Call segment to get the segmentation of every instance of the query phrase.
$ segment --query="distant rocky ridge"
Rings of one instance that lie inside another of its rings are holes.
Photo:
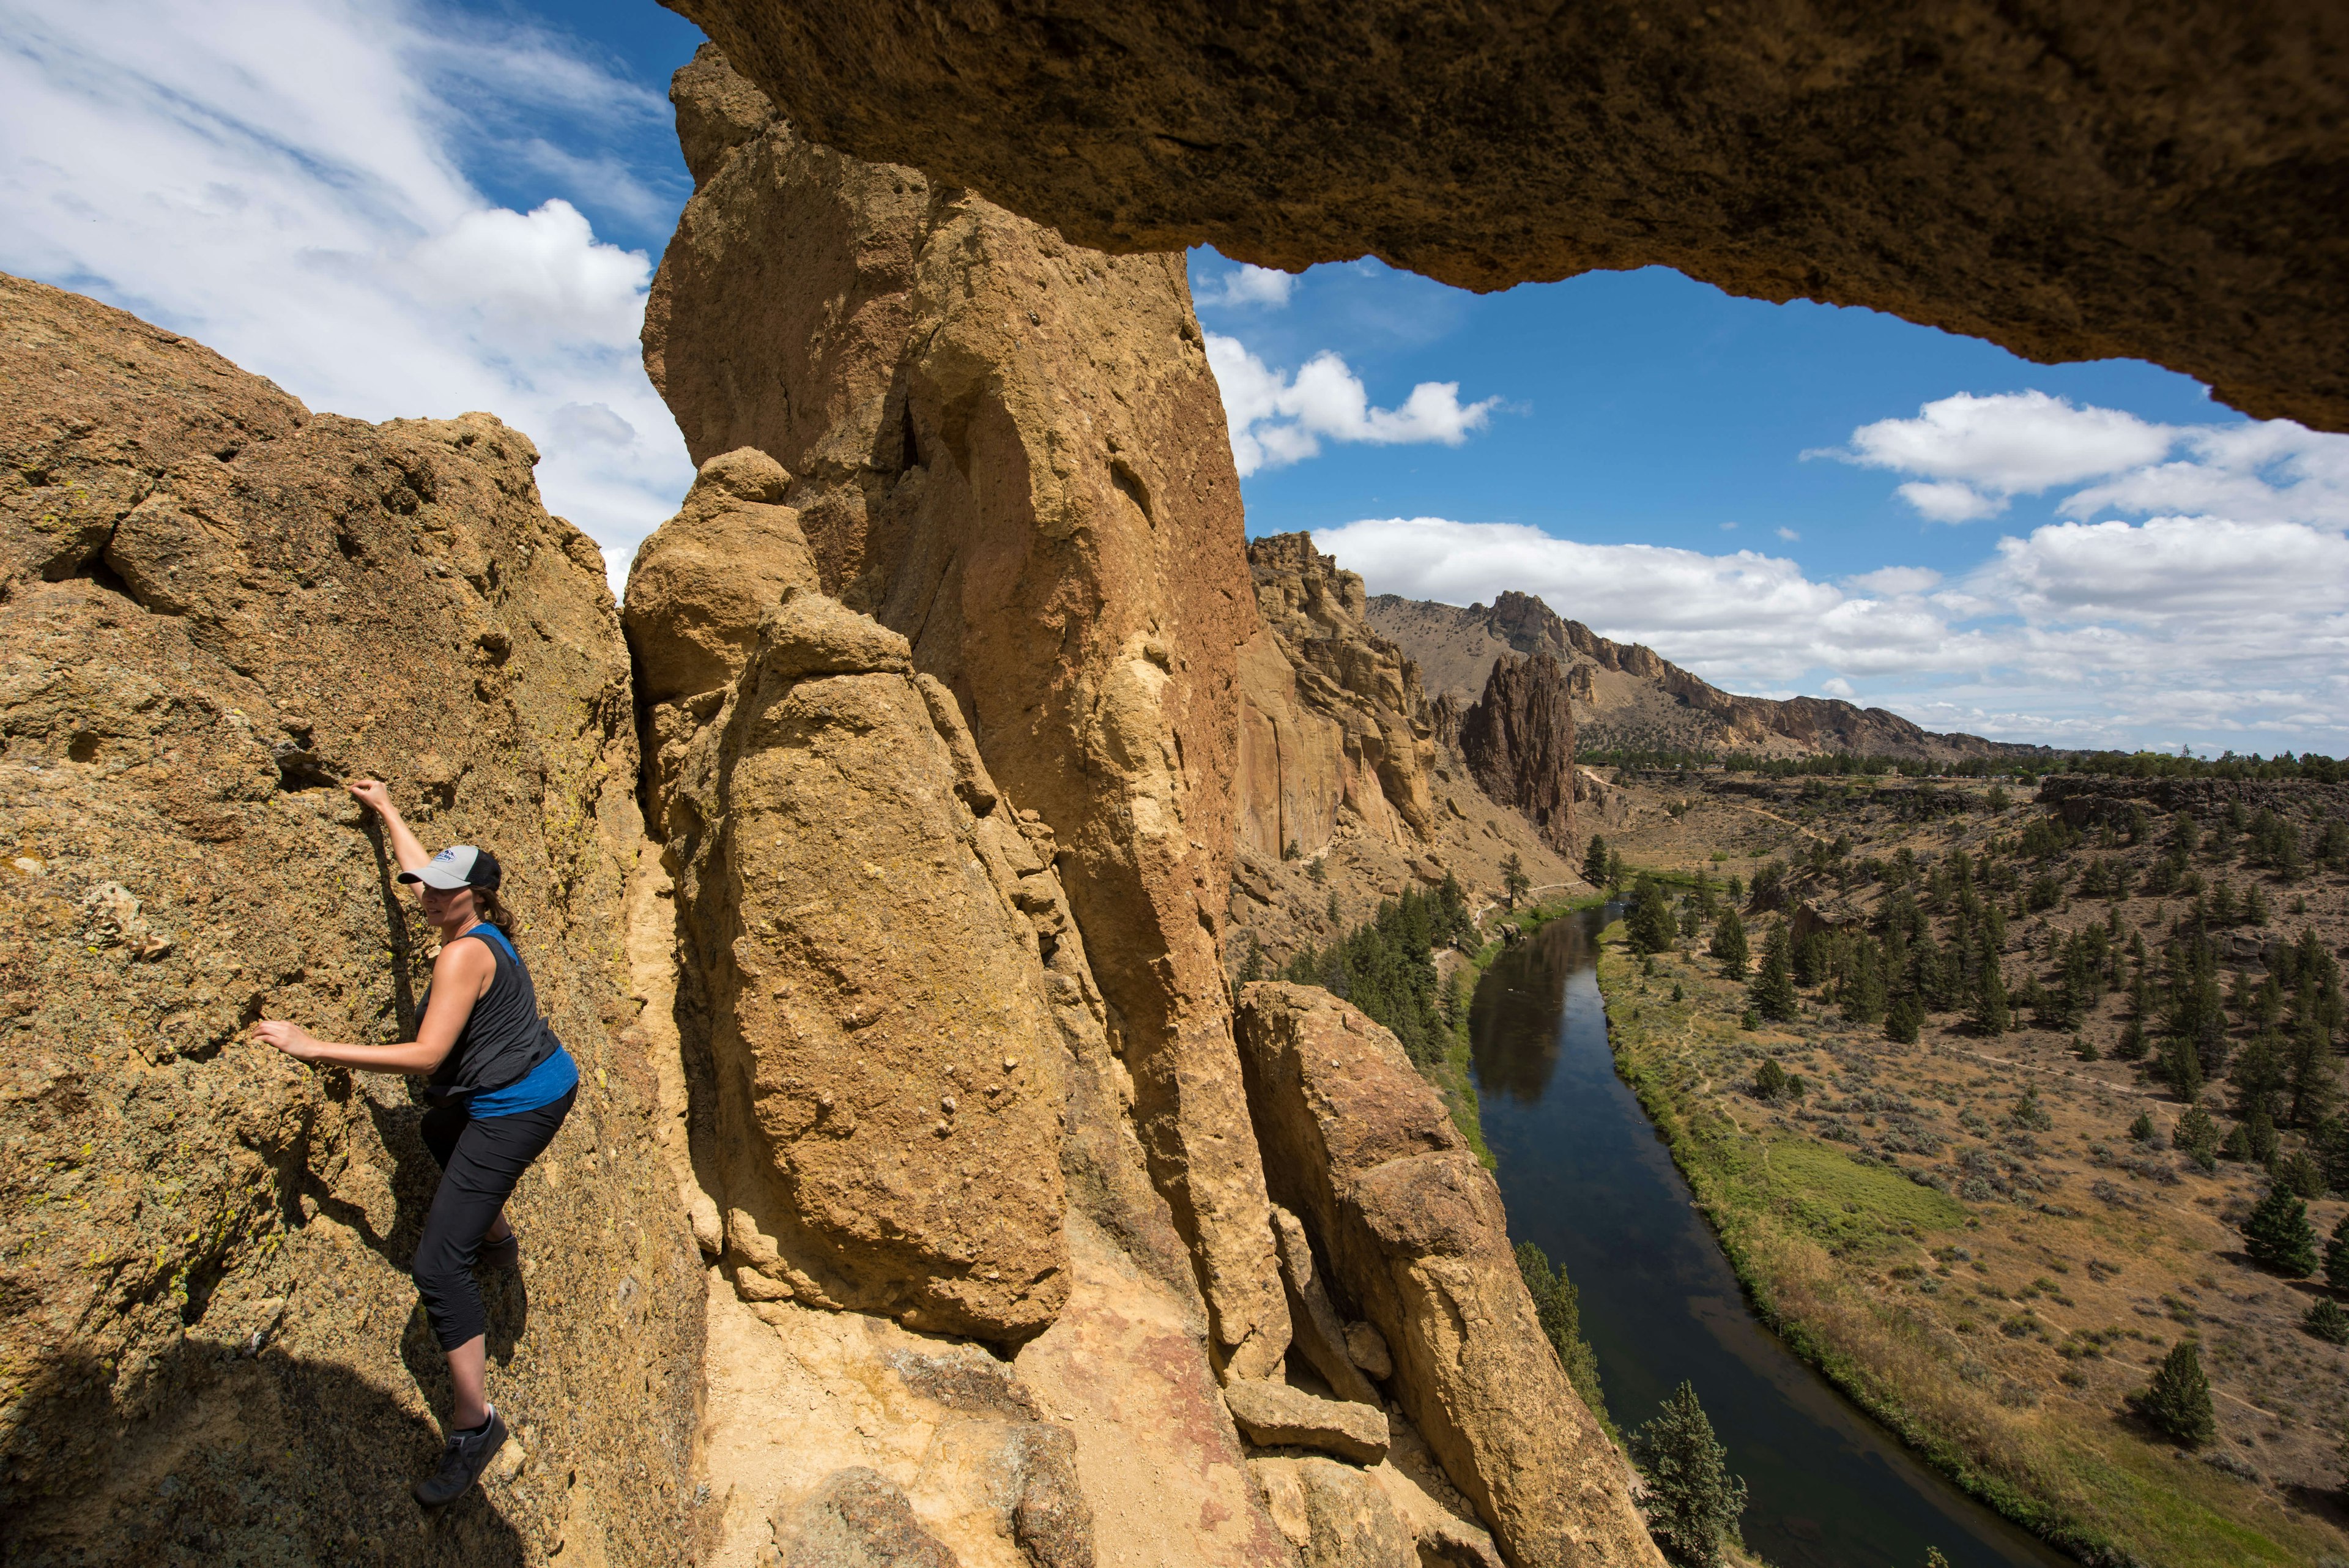
[[[1479,697],[1496,661],[1507,656],[1549,655],[1565,669],[1579,745],[1586,753],[1627,749],[1795,756],[1845,752],[1938,762],[2050,754],[2047,747],[1995,742],[1970,734],[1931,732],[1889,711],[1836,700],[1804,697],[1776,700],[1730,694],[1664,659],[1644,645],[1617,643],[1555,613],[1539,597],[1506,590],[1490,606],[1458,607],[1381,594],[1367,600],[1367,619],[1377,631],[1409,654],[1432,693],[1464,705]]]

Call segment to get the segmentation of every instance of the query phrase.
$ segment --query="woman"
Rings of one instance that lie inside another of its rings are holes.
[[[504,1443],[507,1428],[485,1397],[485,1313],[471,1271],[477,1260],[517,1267],[520,1244],[502,1210],[523,1171],[552,1140],[575,1098],[578,1077],[574,1064],[538,1012],[531,979],[503,929],[512,920],[498,899],[502,871],[489,851],[463,845],[428,857],[378,780],[349,783],[348,792],[384,820],[402,882],[419,885],[425,919],[439,930],[441,943],[415,1042],[385,1047],[321,1042],[291,1022],[264,1021],[254,1026],[255,1038],[299,1060],[378,1072],[429,1075],[425,1093],[435,1102],[419,1128],[442,1173],[414,1258],[411,1272],[449,1366],[455,1403],[440,1464],[413,1489],[419,1501],[436,1508],[462,1495]]]

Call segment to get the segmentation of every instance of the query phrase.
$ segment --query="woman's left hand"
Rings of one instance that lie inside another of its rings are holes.
[[[288,1022],[265,1020],[256,1023],[253,1029],[253,1036],[256,1041],[272,1046],[298,1060],[314,1060],[322,1043],[298,1025]]]

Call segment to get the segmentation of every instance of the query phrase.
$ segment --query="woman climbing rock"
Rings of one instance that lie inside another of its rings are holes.
[[[574,1103],[579,1076],[569,1054],[539,1012],[531,979],[505,930],[512,922],[498,898],[502,871],[489,850],[463,845],[428,857],[379,781],[366,779],[347,784],[350,794],[382,818],[403,882],[419,886],[424,917],[439,930],[441,943],[415,1042],[387,1046],[323,1043],[292,1022],[263,1021],[254,1036],[299,1060],[368,1071],[429,1075],[424,1091],[432,1103],[419,1129],[442,1171],[412,1263],[412,1275],[450,1368],[454,1401],[441,1462],[413,1489],[419,1501],[437,1508],[464,1494],[503,1445],[507,1428],[486,1399],[485,1315],[474,1266],[518,1267],[519,1241],[502,1210],[523,1171],[550,1143]]]

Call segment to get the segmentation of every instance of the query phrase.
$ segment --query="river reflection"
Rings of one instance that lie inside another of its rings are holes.
[[[1759,1325],[1744,1301],[1733,1274],[1633,1096],[1614,1075],[1594,966],[1593,939],[1603,917],[1597,911],[1552,922],[1490,966],[1475,996],[1472,1023],[1475,1075],[1514,1240],[1535,1241],[1566,1269],[1579,1288],[1584,1330],[1596,1349],[1610,1408],[1627,1432],[1649,1417],[1682,1378],[1692,1380],[1750,1494],[1744,1531],[1749,1546],[1783,1568],[1922,1568],[1929,1547],[1938,1547],[1956,1568],[2064,1564],[2067,1560],[1977,1503],[1915,1459]]]

